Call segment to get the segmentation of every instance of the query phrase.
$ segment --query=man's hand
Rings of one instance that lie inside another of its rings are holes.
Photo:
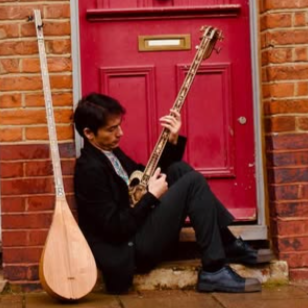
[[[181,116],[179,112],[175,110],[171,109],[170,111],[170,115],[163,116],[163,117],[159,119],[161,123],[162,126],[166,128],[170,131],[169,140],[169,142],[175,145],[177,144],[178,137],[181,126],[182,125],[181,120]]]
[[[155,197],[159,199],[168,189],[168,185],[166,181],[166,175],[161,173],[161,169],[159,168],[157,168],[155,172],[151,178],[149,179],[148,186],[148,191],[154,195]]]

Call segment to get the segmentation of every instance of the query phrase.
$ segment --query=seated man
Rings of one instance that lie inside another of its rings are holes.
[[[159,162],[159,166],[149,181],[147,191],[133,207],[130,203],[128,188],[128,178],[134,170],[143,170],[144,166],[137,164],[118,147],[123,134],[121,123],[125,111],[118,101],[108,96],[93,93],[80,100],[74,114],[74,120],[77,131],[84,138],[84,146],[76,163],[74,182],[78,213],[80,226],[91,248],[99,268],[102,272],[107,290],[112,293],[126,292],[131,285],[134,273],[139,269],[152,269],[164,258],[169,248],[178,240],[180,231],[188,216],[196,235],[196,240],[201,252],[202,268],[198,275],[197,290],[201,292],[253,292],[262,290],[260,282],[253,278],[243,278],[234,272],[227,264],[229,257],[233,261],[248,264],[256,264],[270,261],[271,254],[261,256],[259,252],[251,248],[239,238],[235,238],[227,226],[234,220],[232,216],[214,195],[203,176],[181,160],[184,152],[186,139],[179,135],[181,124],[181,115],[172,109],[171,114],[160,118],[161,125],[170,131],[169,139]]]

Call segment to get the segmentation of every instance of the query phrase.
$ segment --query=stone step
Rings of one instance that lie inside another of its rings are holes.
[[[197,280],[197,275],[201,265],[199,260],[184,260],[186,261],[168,262],[164,263],[160,266],[149,273],[148,274],[136,275],[134,279],[134,289],[139,290],[174,289],[191,289],[195,287]],[[244,277],[253,277],[258,279],[264,285],[283,285],[289,283],[288,266],[286,262],[284,261],[273,260],[271,263],[252,267],[245,266],[238,264],[231,264],[231,267],[239,274]]]
[[[133,288],[140,291],[151,290],[160,290],[164,289],[173,290],[194,289],[197,281],[197,275],[201,265],[199,260],[183,260],[179,261],[175,261],[163,263],[155,269],[148,273],[135,275],[133,284]],[[274,285],[285,285],[289,283],[288,266],[285,261],[273,260],[271,263],[267,264],[250,267],[237,264],[231,264],[231,267],[239,274],[244,277],[253,277],[258,279],[262,284],[267,286]],[[98,282],[94,290],[99,290],[104,289],[101,276],[99,276]]]

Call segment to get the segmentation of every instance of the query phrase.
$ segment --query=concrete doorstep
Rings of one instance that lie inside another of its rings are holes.
[[[186,260],[182,261],[175,261],[162,263],[160,266],[148,273],[135,275],[133,283],[133,289],[136,291],[170,290],[187,290],[194,289],[197,281],[197,275],[201,265],[199,260]],[[275,260],[268,264],[251,267],[249,267],[237,264],[231,264],[231,267],[239,274],[244,277],[253,277],[258,279],[265,286],[274,286],[285,285],[289,283],[288,270],[287,262]],[[104,291],[105,290],[100,271],[98,280],[93,291]],[[2,271],[0,273],[0,294],[2,293],[8,282],[3,277]]]
[[[194,289],[197,281],[197,275],[201,265],[199,260],[186,260],[182,261],[175,261],[162,263],[160,266],[148,273],[135,275],[133,285],[133,289],[139,291],[166,290],[185,290]],[[289,283],[288,266],[285,261],[273,260],[271,263],[252,267],[245,266],[237,264],[231,264],[231,267],[239,274],[244,277],[253,277],[258,279],[262,284],[267,286],[276,285],[285,285]],[[101,275],[95,287],[96,291],[104,289]]]

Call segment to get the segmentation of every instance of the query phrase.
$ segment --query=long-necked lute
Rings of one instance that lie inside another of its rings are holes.
[[[201,30],[203,34],[195,56],[174,103],[172,109],[180,112],[184,103],[186,97],[192,84],[202,60],[209,58],[215,48],[216,42],[222,40],[222,31],[211,26],[203,26]],[[150,178],[154,173],[158,165],[158,163],[166,144],[169,138],[170,132],[167,128],[164,128],[161,133],[147,164],[144,171],[136,171],[131,174],[129,181],[129,195],[132,208],[141,198],[147,190],[148,182]]]
[[[97,270],[94,258],[90,249],[72,213],[66,200],[64,189],[56,131],[51,93],[44,41],[43,30],[43,26],[41,18],[40,10],[34,10],[34,14],[39,51],[42,78],[49,136],[51,157],[55,186],[56,202],[52,222],[41,257],[40,263],[39,274],[40,280],[43,287],[48,294],[62,300],[77,300],[88,294],[93,288],[97,279]]]

